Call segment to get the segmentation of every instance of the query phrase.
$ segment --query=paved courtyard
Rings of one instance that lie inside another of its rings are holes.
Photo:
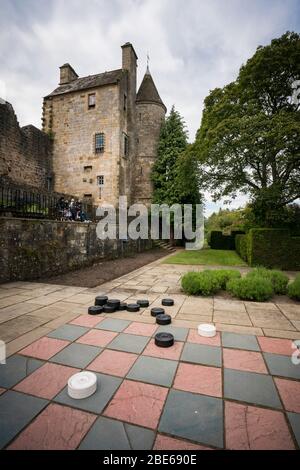
[[[185,296],[180,290],[180,279],[183,273],[191,268],[187,266],[165,265],[157,261],[108,283],[92,289],[36,283],[17,282],[0,286],[0,338],[7,343],[8,359],[6,365],[0,365],[0,447],[14,449],[218,449],[296,449],[300,447],[300,366],[291,361],[293,339],[300,339],[300,304],[283,297],[267,303],[240,302],[220,296],[212,298],[193,298]],[[87,307],[93,304],[95,295],[103,293],[127,301],[148,298],[153,306],[161,305],[161,297],[171,296],[176,304],[165,309],[173,317],[172,326],[158,327],[148,308],[136,313],[125,312],[96,316],[87,315]],[[98,376],[98,390],[91,398],[75,401],[67,395],[66,386],[69,377],[79,370],[93,370]],[[153,336],[160,330],[173,332],[175,339],[174,347],[163,349],[155,346]],[[218,333],[215,338],[207,339],[199,337],[196,328],[203,321],[216,322]]]

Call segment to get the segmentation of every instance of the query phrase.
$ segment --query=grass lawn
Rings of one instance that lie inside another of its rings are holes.
[[[171,256],[164,261],[164,264],[176,264],[203,265],[207,265],[230,266],[248,266],[238,255],[235,251],[227,250],[201,249],[203,250],[191,251],[187,251],[187,250],[179,252],[176,254]]]

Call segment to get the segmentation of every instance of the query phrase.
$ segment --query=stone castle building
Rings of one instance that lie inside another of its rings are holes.
[[[151,201],[152,187],[150,175],[152,165],[155,160],[160,129],[165,117],[166,108],[160,97],[148,68],[138,91],[136,93],[137,73],[137,56],[133,47],[129,42],[122,46],[122,68],[86,77],[80,78],[68,63],[60,67],[60,82],[58,88],[44,98],[43,111],[43,131],[53,137],[52,165],[54,178],[53,183],[55,191],[76,195],[81,199],[91,198],[95,204],[106,203],[116,205],[120,195],[127,195],[128,203],[139,202],[149,205]]]
[[[129,42],[122,46],[122,65],[120,69],[80,78],[68,63],[60,67],[60,79],[59,86],[45,98],[43,104],[43,131],[31,126],[20,127],[13,109],[9,103],[0,99],[0,179],[19,184],[30,185],[40,189],[51,189],[60,193],[71,194],[81,199],[92,200],[94,204],[105,203],[116,205],[120,195],[127,195],[128,203],[139,202],[149,205],[152,197],[151,168],[157,154],[157,147],[161,125],[165,118],[166,108],[161,99],[148,68],[138,91],[136,90],[137,78],[137,56],[133,47]]]

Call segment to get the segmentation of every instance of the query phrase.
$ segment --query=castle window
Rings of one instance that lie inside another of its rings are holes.
[[[101,175],[97,176],[97,185],[100,187],[104,185],[104,175]]]
[[[92,166],[84,166],[84,172],[86,173],[90,173],[92,170]]]
[[[100,153],[104,152],[105,142],[105,138],[104,133],[99,133],[95,134],[95,153]]]
[[[94,108],[95,108],[96,102],[96,96],[94,92],[93,94],[89,94],[88,97],[88,107],[89,109]]]
[[[47,190],[50,191],[51,191],[52,187],[52,177],[50,176],[48,176],[46,180]]]
[[[125,93],[124,95],[123,108],[125,112],[127,109],[127,96]]]
[[[128,137],[124,132],[123,136],[124,134],[124,157],[127,157],[129,153],[129,141]]]

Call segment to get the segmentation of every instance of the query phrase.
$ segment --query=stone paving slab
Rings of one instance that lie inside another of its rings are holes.
[[[0,448],[2,448],[19,432],[47,405],[47,401],[39,398],[32,397],[32,396],[12,391],[8,391],[0,396],[0,415],[1,419],[0,434]]]
[[[217,398],[194,394],[175,390],[171,390],[169,394],[159,426],[159,431],[205,444],[223,448],[223,407],[222,400]]]
[[[78,449],[85,450],[147,450],[151,449],[155,438],[155,433],[151,430],[103,417],[99,417],[94,424],[80,445]]]

